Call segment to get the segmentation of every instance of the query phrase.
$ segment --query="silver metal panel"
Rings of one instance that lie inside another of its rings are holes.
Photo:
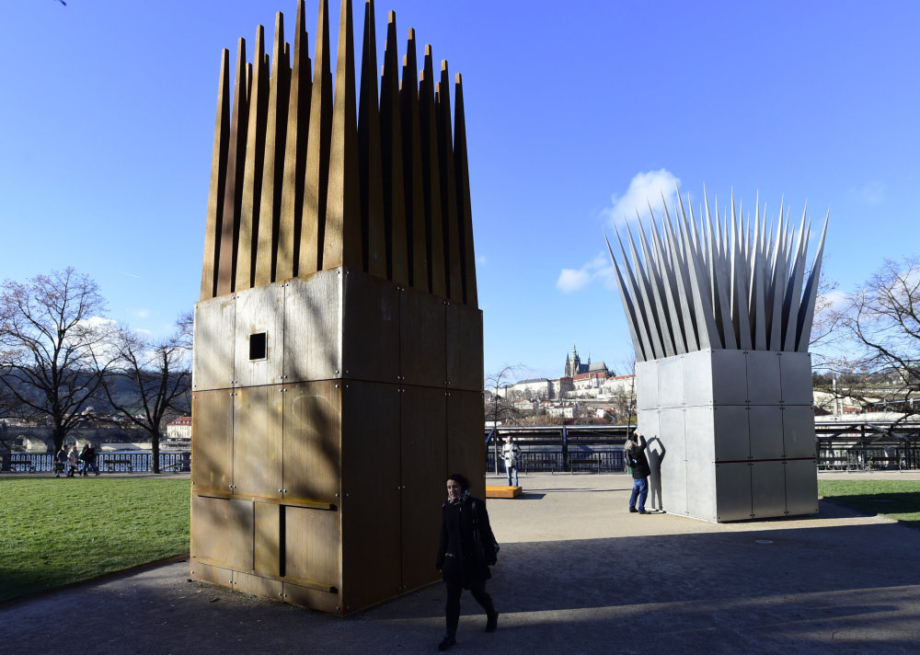
[[[482,391],[484,376],[483,367],[483,330],[481,310],[451,302],[446,305],[446,344],[447,380],[449,388],[473,391]]]
[[[673,407],[682,406],[684,402],[682,371],[682,359],[687,356],[674,356],[658,359],[658,399],[660,407]]]
[[[750,519],[752,514],[751,467],[749,463],[716,464],[717,522],[724,522]]]
[[[337,378],[342,376],[342,268],[317,273],[305,278],[295,278],[283,283],[285,288],[283,337],[284,343],[284,374],[286,383]]]
[[[786,507],[788,514],[793,516],[798,515],[814,514],[818,512],[817,468],[815,460],[800,460],[785,462]]]
[[[446,367],[447,363],[444,351],[446,340],[446,301],[438,296],[409,289],[400,292],[401,313],[400,328],[401,332],[400,347],[400,373],[406,385],[436,387],[443,388],[447,379]]]
[[[344,277],[343,328],[343,354],[344,376],[353,379],[397,383],[399,374],[400,326],[400,292],[397,286],[390,282],[359,271],[345,269]]]
[[[784,453],[786,458],[800,458],[804,457],[811,458],[816,456],[816,443],[813,408],[804,406],[785,406],[783,413],[783,425]]]
[[[752,512],[755,519],[785,516],[785,481],[784,466],[782,462],[755,462],[751,468],[752,492]]]
[[[782,398],[779,365],[779,354],[771,351],[748,351],[747,356],[747,376],[748,398],[752,405],[778,405]]]
[[[685,446],[684,420],[685,410],[681,408],[662,409],[658,415],[660,444],[664,450],[664,455],[661,461],[661,487],[663,505],[669,513],[687,516],[686,444]]]
[[[712,350],[711,355],[712,385],[713,405],[744,405],[747,400],[747,384],[746,377],[747,365],[745,353],[739,350]],[[689,390],[686,391],[689,397]]]
[[[715,416],[713,407],[687,407],[685,414],[685,428],[686,460],[702,460],[712,463],[715,459],[715,446],[714,442],[715,432]]]
[[[714,449],[716,461],[733,461],[746,460],[750,458],[749,411],[746,406],[718,406],[713,408],[714,424]]]
[[[283,323],[284,288],[280,283],[267,286],[257,287],[236,293],[236,307],[234,337],[234,374],[235,386],[247,387],[281,382],[283,353],[282,327]],[[251,359],[250,339],[257,334],[265,334],[265,357],[258,357]]]
[[[659,436],[661,443],[665,450],[663,462],[669,460],[674,461],[678,460],[683,462],[686,458],[685,415],[686,411],[682,408],[661,409],[658,414]]]
[[[751,457],[755,460],[770,459],[780,459],[783,455],[783,417],[782,409],[778,406],[773,407],[751,406],[749,414],[750,438]]]
[[[233,355],[235,310],[236,302],[233,296],[224,296],[201,302],[195,304],[193,366],[193,389],[197,391],[231,388],[233,379]]]
[[[707,349],[686,354],[681,358],[683,364],[681,372],[685,403],[689,406],[698,406],[711,405],[713,401],[713,389],[712,350]]]
[[[662,499],[661,468],[664,457],[667,451],[660,437],[660,412],[656,410],[647,410],[640,413],[638,419],[639,428],[646,438],[648,443],[646,453],[650,468],[648,506],[659,509],[663,507]]]
[[[784,352],[779,359],[780,367],[782,395],[783,402],[787,405],[804,405],[811,406],[813,402],[813,391],[811,361],[809,353],[789,352]]]
[[[637,406],[640,411],[646,409],[658,409],[658,360],[636,363],[636,395]]]
[[[660,410],[650,410],[640,411],[637,418],[637,428],[645,436],[648,441],[659,437],[660,433]]]
[[[717,516],[716,507],[716,490],[715,465],[711,460],[707,461],[701,458],[688,459],[686,464],[687,478],[687,515],[712,522],[716,521]]]

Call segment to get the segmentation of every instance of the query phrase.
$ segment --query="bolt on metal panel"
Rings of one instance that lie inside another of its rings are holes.
[[[788,515],[792,516],[816,514],[818,509],[817,467],[815,459],[809,460],[787,461],[785,467],[786,508]]]
[[[809,353],[784,352],[780,358],[780,370],[783,401],[785,405],[804,405],[811,406],[813,402],[813,390],[811,360]]]
[[[751,405],[749,412],[749,418],[751,457],[755,460],[768,459],[778,459],[783,457],[783,433],[782,410],[779,406],[757,406]]]
[[[343,323],[343,376],[362,380],[397,383],[399,374],[400,319],[400,292],[398,288],[385,280],[355,271],[346,270],[344,276]]]
[[[644,362],[640,362],[636,364],[636,398],[638,410],[655,409],[659,408],[658,391],[658,360]]]
[[[285,282],[284,320],[283,337],[285,383],[338,378],[342,377],[342,313],[343,289],[342,268],[316,273],[306,278],[295,278]]]
[[[813,458],[816,454],[816,443],[813,408],[809,406],[785,406],[783,413],[783,433],[785,457],[790,458]]]
[[[674,356],[658,360],[658,399],[660,407],[675,407],[684,405],[684,387],[682,367],[682,356]]]
[[[782,399],[779,365],[779,354],[771,351],[749,351],[746,356],[747,362],[747,378],[748,398],[752,405],[765,405],[770,406],[779,405]]]
[[[745,406],[716,406],[713,411],[715,454],[715,461],[731,461],[748,460],[751,453],[749,423],[749,409]]]
[[[283,324],[284,288],[280,283],[256,288],[236,294],[236,308],[234,326],[234,374],[235,386],[243,387],[276,383],[280,381],[282,373],[283,349],[282,328]],[[254,348],[260,339],[265,348],[260,352],[254,352]]]
[[[193,365],[193,390],[200,391],[229,388],[233,386],[234,339],[235,311],[236,302],[233,296],[225,296],[198,303],[195,307]]]
[[[737,350],[713,349],[710,354],[711,360],[712,384],[712,402],[716,405],[744,405],[748,399],[747,384],[747,364],[745,352]]]
[[[716,520],[720,522],[743,520],[751,519],[752,509],[751,480],[751,463],[744,463],[716,464],[715,470],[716,480],[717,512]]]
[[[751,468],[752,492],[752,512],[755,518],[781,517],[785,515],[786,508],[785,495],[785,478],[783,461],[774,462],[755,462]]]

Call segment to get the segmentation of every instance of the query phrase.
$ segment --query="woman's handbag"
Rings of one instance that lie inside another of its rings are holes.
[[[474,500],[472,508],[473,528],[473,539],[475,552],[478,560],[490,566],[497,564],[497,557],[500,550],[500,545],[495,539],[493,534],[490,532],[489,537],[491,537],[493,548],[493,555],[491,558],[487,556],[485,548],[485,542],[479,525],[477,505]]]

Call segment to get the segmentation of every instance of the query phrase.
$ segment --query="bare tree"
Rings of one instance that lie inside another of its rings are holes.
[[[851,369],[865,371],[870,385],[869,393],[882,399],[888,407],[902,413],[901,420],[920,412],[920,403],[915,407],[914,400],[920,397],[920,258],[913,257],[898,261],[886,260],[879,271],[853,295],[844,323],[861,350],[859,359],[851,363]]]
[[[13,412],[21,417],[50,425],[55,450],[60,449],[68,434],[84,420],[83,412],[98,393],[108,365],[103,360],[105,333],[96,319],[104,315],[106,304],[94,280],[70,268],[38,276],[24,283],[6,280],[0,288],[0,382],[13,405]]]
[[[103,382],[103,389],[111,407],[133,425],[147,432],[151,440],[153,473],[160,473],[159,458],[160,437],[169,417],[185,413],[189,407],[188,395],[191,379],[189,363],[190,344],[186,328],[187,316],[183,315],[177,322],[176,332],[168,338],[154,341],[123,326],[115,330],[112,336],[115,360]]]

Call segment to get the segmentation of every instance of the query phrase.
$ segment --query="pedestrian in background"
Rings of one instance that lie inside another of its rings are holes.
[[[508,484],[508,486],[519,486],[518,475],[518,465],[521,455],[521,450],[518,444],[514,443],[513,436],[507,436],[505,444],[503,446],[502,455],[505,464]]]
[[[644,435],[637,430],[631,438],[630,436],[624,445],[624,452],[627,464],[631,471],[634,482],[629,501],[629,512],[645,514],[645,505],[648,493],[648,478],[651,472],[645,451],[647,445]]]
[[[485,590],[486,582],[491,576],[488,566],[496,563],[496,545],[485,504],[482,500],[470,496],[468,479],[460,474],[452,474],[446,481],[448,497],[442,508],[442,522],[436,568],[442,572],[447,591],[446,616],[446,634],[438,646],[438,651],[445,651],[456,643],[456,635],[460,614],[460,599],[463,589],[468,589],[487,614],[486,632],[493,632],[497,626],[498,613],[494,607],[493,600]]]
[[[60,477],[61,473],[66,473],[66,467],[68,459],[68,453],[65,445],[62,445],[60,450],[57,453],[55,457],[55,477]]]
[[[73,445],[67,454],[67,464],[68,466],[67,477],[74,477],[79,467],[79,457],[76,445]]]

